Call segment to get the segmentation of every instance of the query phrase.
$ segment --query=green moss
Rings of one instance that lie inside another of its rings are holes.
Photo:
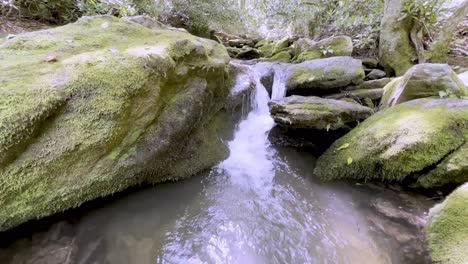
[[[281,52],[280,52],[271,57],[272,58],[263,59],[263,61],[274,62],[281,62],[286,63],[290,62],[291,56],[289,52],[287,51],[283,51]]]
[[[397,86],[401,84],[403,77],[399,77],[394,79],[383,88],[384,89],[384,93],[382,97],[381,101],[378,108],[383,109],[388,107],[393,103],[389,101],[393,95]]]
[[[325,72],[323,68],[319,68],[309,69],[311,68],[297,67],[299,68],[294,68],[291,72],[288,78],[288,83],[291,83],[292,86],[297,86],[297,84],[299,84],[309,82],[314,80],[315,79],[319,79],[323,77],[324,73]]]
[[[323,53],[318,50],[313,50],[311,51],[305,51],[298,55],[294,62],[297,63],[298,63],[311,60],[319,59],[323,57]]]
[[[274,50],[275,46],[272,44],[268,43],[261,47],[259,49],[261,56],[261,57],[268,58],[272,57],[274,54]]]
[[[460,184],[468,182],[468,143],[462,144],[462,146],[447,157],[433,169],[427,173],[424,174],[417,177],[417,182],[414,187],[432,188],[452,183],[453,184]]]
[[[264,46],[270,43],[267,39],[263,39],[259,41],[258,41],[255,46],[255,48],[259,48]]]
[[[120,191],[134,184],[145,182],[157,182],[191,175],[215,162],[213,157],[199,157],[197,166],[175,169],[181,162],[177,157],[193,150],[186,143],[190,141],[190,135],[207,133],[204,126],[223,105],[229,91],[225,83],[226,67],[229,59],[224,47],[213,42],[184,33],[164,30],[154,31],[137,24],[111,17],[101,17],[81,20],[76,23],[46,31],[24,34],[3,43],[0,47],[0,57],[5,59],[0,66],[0,84],[0,166],[0,232],[32,219],[38,218],[78,206],[83,202]],[[45,62],[44,58],[51,53],[56,54],[57,62]],[[168,175],[168,170],[180,173]]]
[[[384,181],[401,181],[422,171],[429,167],[439,163],[449,154],[463,145],[468,137],[468,105],[462,100],[423,99],[412,101],[381,111],[363,122],[349,133],[334,143],[318,160],[315,174],[324,179],[339,179],[346,178],[367,180],[372,179]],[[351,146],[344,150],[337,151],[337,148],[346,143]],[[348,158],[353,158],[353,163],[348,165],[347,162]]]
[[[385,69],[387,76],[401,76],[416,63],[417,57],[415,49],[410,39],[410,32],[413,26],[413,22],[411,17],[402,18],[402,14],[403,6],[410,1],[408,0],[404,0],[390,3],[385,9],[381,24],[379,50],[379,59],[381,64]]]
[[[430,47],[430,51],[426,55],[432,63],[447,63],[448,61],[448,55],[450,51],[450,48],[449,43],[450,42],[446,43],[437,42]]]
[[[312,129],[331,130],[346,128],[351,123],[365,119],[372,115],[373,111],[358,104],[345,102],[337,100],[320,98],[311,96],[307,97],[299,96],[291,96],[279,101],[274,101],[269,104],[271,114],[276,123],[286,127]]]
[[[296,57],[294,61],[296,63],[323,58],[326,58],[338,56],[351,56],[353,50],[353,46],[351,38],[344,36],[339,36],[337,37],[333,37],[322,40],[304,49],[300,54],[296,54]]]
[[[285,37],[277,42],[274,47],[273,51],[273,55],[274,55],[283,51],[288,47],[289,47],[291,40],[287,37]]]
[[[468,251],[465,249],[468,244],[468,194],[468,182],[457,189],[446,198],[444,202],[436,206],[430,210],[429,222],[426,227],[426,239],[430,255],[433,261],[436,262],[451,264],[462,264],[468,262]]]

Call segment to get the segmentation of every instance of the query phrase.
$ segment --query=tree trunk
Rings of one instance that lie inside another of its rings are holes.
[[[424,63],[426,62],[423,43],[422,34],[421,29],[422,31],[422,26],[421,22],[417,21],[414,21],[414,23],[410,33],[411,40],[416,50],[417,55],[418,59],[418,63]]]

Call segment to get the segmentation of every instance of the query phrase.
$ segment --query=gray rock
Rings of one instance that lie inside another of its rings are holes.
[[[381,79],[385,77],[386,77],[386,73],[384,71],[377,69],[373,69],[366,77],[371,80]]]
[[[364,59],[360,59],[362,60],[362,64],[366,67],[372,69],[377,68],[377,67],[379,63],[377,59],[373,58],[362,58]]]
[[[324,98],[331,99],[340,99],[348,97],[349,98],[360,100],[367,98],[371,99],[372,100],[377,100],[381,99],[385,89],[379,88],[376,89],[364,89],[348,91],[330,95],[325,96]]]
[[[318,95],[332,93],[338,88],[362,83],[364,78],[364,72],[361,61],[350,57],[332,57],[330,58],[313,60],[304,62],[299,64],[291,65],[288,69],[287,89],[290,94],[295,94],[297,90],[303,90],[304,94],[311,95]]]
[[[395,80],[384,87],[385,91],[380,106],[381,109],[393,106],[410,100],[435,96],[438,97],[460,97],[468,95],[468,90],[448,64],[431,64],[427,63],[425,64],[418,64],[413,67],[401,78]]]
[[[285,127],[306,129],[335,130],[345,128],[349,128],[349,125],[365,119],[373,114],[372,109],[353,103],[337,100],[316,97],[290,96],[280,100],[270,101],[269,106],[271,115],[277,124]]]
[[[231,47],[233,47],[242,48],[246,46],[249,47],[254,47],[255,45],[253,41],[249,39],[245,39],[239,38],[237,39],[230,39],[227,44]]]
[[[339,56],[351,56],[353,50],[353,46],[352,39],[347,36],[336,36],[321,40],[315,43],[308,41],[303,41],[300,43],[301,47],[298,54],[296,54],[296,58],[294,62],[298,63],[310,60]]]
[[[350,91],[354,90],[369,89],[376,89],[385,87],[385,86],[393,80],[393,78],[383,78],[381,79],[365,81],[363,83],[356,85],[351,85],[344,88],[343,90]]]

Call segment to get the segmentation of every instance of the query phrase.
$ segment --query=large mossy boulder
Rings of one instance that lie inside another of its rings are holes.
[[[385,0],[379,40],[379,57],[380,63],[385,69],[388,76],[392,76],[394,73],[397,77],[403,75],[407,70],[413,66],[417,58],[416,51],[410,39],[410,32],[413,26],[412,16],[404,16],[403,12],[404,6],[412,0]]]
[[[425,64],[419,64],[414,66],[409,70],[405,74],[402,78],[398,78],[394,81],[388,84],[384,89],[385,90],[383,98],[380,105],[380,108],[390,107],[414,99],[432,97],[448,97],[452,96],[459,97],[468,96],[468,89],[448,64],[431,64],[427,63]]]
[[[468,183],[465,183],[448,196],[445,201],[431,209],[429,215],[429,220],[426,226],[426,239],[430,255],[433,261],[438,263],[457,264],[464,264],[468,262],[468,252],[467,248],[468,242]]]
[[[362,83],[365,76],[364,70],[361,61],[350,57],[343,56],[307,61],[299,64],[291,65],[288,69],[288,76],[286,86],[289,94],[294,94],[317,95],[329,94],[334,92],[339,88],[350,85],[354,85]]]
[[[284,127],[306,129],[332,130],[343,129],[349,129],[350,125],[354,126],[358,122],[367,118],[373,114],[373,110],[355,103],[352,103],[339,100],[327,99],[316,97],[291,96],[278,100],[274,100],[269,103],[270,114],[276,123]]]
[[[351,56],[353,50],[353,46],[352,39],[347,36],[337,36],[324,39],[315,43],[311,43],[310,41],[302,41],[298,44],[300,47],[299,52],[296,56],[294,62],[298,63],[306,61],[337,56]]]
[[[458,184],[468,181],[466,154],[466,143],[468,139],[468,100],[452,99],[417,99],[381,111],[364,121],[349,133],[334,143],[318,160],[314,173],[322,179],[349,179],[404,182],[406,184],[416,187],[432,188],[449,184]]]
[[[227,155],[227,150],[215,134],[221,121],[213,117],[224,105],[229,89],[225,84],[229,59],[225,48],[213,41],[195,37],[187,33],[165,30],[152,30],[136,23],[111,17],[84,18],[73,24],[48,30],[19,35],[0,45],[0,147],[0,232],[29,220],[43,217],[75,207],[87,201],[120,191],[132,185],[146,182],[153,183],[190,176],[215,164]]]

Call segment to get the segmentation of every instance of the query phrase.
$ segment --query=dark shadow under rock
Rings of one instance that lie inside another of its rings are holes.
[[[319,155],[325,151],[332,143],[350,131],[347,129],[341,129],[330,131],[314,129],[300,129],[286,128],[278,125],[271,129],[268,137],[272,145],[276,146],[300,148],[305,149],[311,152],[315,155]]]

